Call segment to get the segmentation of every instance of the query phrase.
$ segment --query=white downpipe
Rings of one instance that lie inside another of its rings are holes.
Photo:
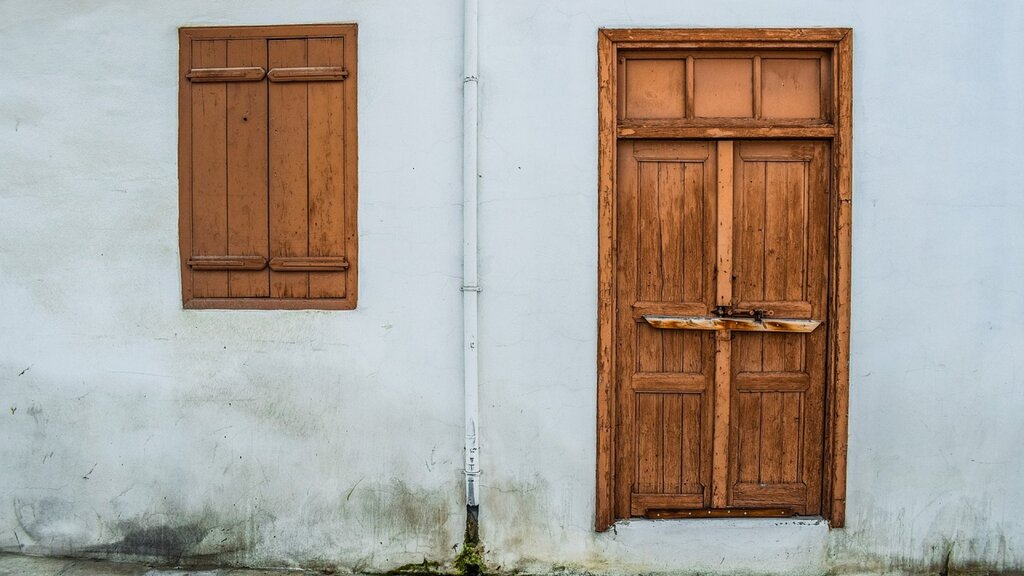
[[[478,351],[478,296],[480,289],[478,279],[477,207],[478,203],[478,0],[464,0],[464,74],[463,97],[463,279],[464,335],[465,458],[466,496],[467,506],[474,507],[479,506],[479,388]]]

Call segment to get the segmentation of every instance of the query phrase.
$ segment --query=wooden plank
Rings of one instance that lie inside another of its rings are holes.
[[[717,171],[718,175],[717,214],[718,220],[716,253],[717,257],[716,274],[716,303],[720,306],[727,306],[732,303],[733,295],[732,283],[733,265],[733,244],[732,240],[733,230],[733,161],[734,157],[732,141],[720,141],[717,148]]]
[[[715,358],[716,364],[715,377],[712,482],[712,506],[716,508],[725,508],[728,503],[729,428],[731,387],[730,374],[731,333],[727,331],[717,333]]]
[[[663,462],[662,471],[663,475],[661,493],[675,494],[683,492],[683,485],[682,481],[684,440],[683,435],[683,394],[662,394],[663,438],[662,456]]]
[[[308,125],[309,197],[309,256],[314,257],[333,257],[344,260],[346,222],[344,176],[345,165],[344,158],[344,87],[336,83],[314,83],[307,86],[309,111]],[[344,272],[336,272],[348,268],[345,261],[345,268],[329,267],[309,274],[309,296],[314,298],[329,297],[344,297],[346,288]],[[307,61],[312,66],[340,66],[344,60],[344,47],[342,39],[310,39],[307,43]]]
[[[357,103],[358,96],[357,77],[357,30],[354,26],[344,37],[344,64],[349,74],[349,80],[343,83],[344,121],[345,138],[344,153],[344,176],[343,181],[344,191],[345,232],[344,236],[345,248],[344,253],[349,262],[350,266],[345,275],[345,300],[349,301],[351,307],[355,309],[358,299],[358,255],[359,249],[358,206],[358,124]]]
[[[633,503],[630,513],[634,516],[649,516],[648,511],[653,509],[666,511],[671,510],[699,509],[704,507],[700,493],[692,493],[680,494],[634,494],[632,498]]]
[[[310,273],[315,272],[337,272],[346,270],[350,267],[347,261],[344,257],[323,257],[311,256],[309,257],[276,257],[271,259],[269,263],[270,269],[275,272],[297,272],[301,273],[306,272]]]
[[[682,451],[681,490],[688,492],[699,492],[702,497],[703,506],[708,504],[708,497],[710,462],[710,434],[706,438],[703,429],[708,421],[705,410],[706,400],[712,395],[706,390],[700,394],[688,394],[682,396]],[[709,431],[711,426],[706,426]]]
[[[804,395],[798,393],[782,393],[781,398],[782,407],[781,422],[781,436],[783,440],[781,458],[781,482],[792,483],[801,481],[803,476],[800,468],[800,464],[803,439],[802,428],[803,420],[801,416],[803,412],[802,400]]]
[[[659,162],[640,162],[638,167],[639,177],[638,197],[639,201],[639,226],[636,230],[638,238],[638,298],[642,300],[662,301],[662,263],[660,234],[661,230],[659,208]]]
[[[805,500],[808,489],[803,483],[786,483],[762,484],[754,482],[743,482],[733,485],[734,505],[743,507],[764,506],[787,506],[792,508],[795,513],[799,514]]]
[[[746,310],[763,310],[770,313],[767,317],[776,318],[801,318],[806,319],[812,317],[812,307],[809,301],[787,301],[739,300],[735,305],[735,309]]]
[[[808,389],[811,377],[805,373],[781,372],[739,372],[734,375],[733,384],[736,391],[749,392],[802,392]]]
[[[636,474],[635,452],[635,396],[629,388],[629,382],[636,370],[637,360],[636,342],[638,326],[632,315],[631,304],[637,300],[637,272],[638,250],[636,232],[639,222],[637,190],[638,176],[634,142],[621,142],[618,147],[619,162],[616,168],[617,189],[613,189],[615,212],[613,220],[615,236],[615,275],[617,327],[617,343],[615,364],[616,440],[614,518],[628,518],[631,513],[631,493]]]
[[[781,394],[776,392],[762,392],[761,408],[760,473],[759,481],[763,484],[776,484],[782,482],[782,445],[785,440],[782,436],[782,401]]]
[[[615,251],[616,247],[615,234],[616,105],[617,99],[615,46],[607,36],[599,31],[597,44],[598,62],[598,302],[597,364],[596,471],[595,529],[602,532],[612,525],[616,516],[615,497],[615,428],[617,403],[615,398],[616,356],[615,338],[616,332],[616,303],[615,286],[616,266]]]
[[[687,42],[702,43],[729,42],[735,43],[748,42],[757,47],[764,47],[764,42],[779,41],[785,42],[787,46],[801,42],[838,42],[846,37],[850,29],[846,28],[700,28],[684,29],[650,28],[643,29],[631,28],[602,28],[601,33],[613,42],[642,42],[646,43],[659,42],[683,43]]]
[[[763,396],[759,393],[741,393],[737,391],[732,395],[734,418],[733,428],[735,439],[730,445],[732,451],[730,468],[734,471],[733,483],[746,482],[758,482],[760,477],[761,400]]]
[[[709,307],[704,303],[693,303],[689,302],[681,303],[656,302],[646,301],[639,301],[631,305],[633,320],[642,320],[643,316],[648,315],[683,316],[700,316],[707,312]]]
[[[656,394],[641,393],[636,395],[636,405],[637,437],[636,490],[645,493],[661,493],[662,489],[661,481],[663,460],[661,452],[662,448],[662,395]]]
[[[200,39],[301,38],[330,37],[355,37],[358,25],[351,24],[309,24],[287,25],[252,26],[196,27],[183,27],[179,29],[182,37]]]
[[[192,83],[215,82],[254,82],[262,80],[266,73],[262,67],[258,66],[250,67],[197,68],[191,69],[186,76]],[[245,42],[254,42],[252,41],[242,41]]]
[[[733,126],[689,124],[665,124],[650,122],[640,123],[622,122],[615,134],[621,138],[646,139],[714,139],[777,138],[781,139],[818,138],[832,138],[836,131],[833,126],[826,124],[818,126],[788,126],[776,124],[763,126],[755,125],[744,126],[740,125]]]
[[[262,256],[234,256],[227,255],[223,256],[193,256],[188,259],[188,266],[194,270],[263,270],[267,265],[267,259]]]
[[[701,393],[707,390],[707,377],[702,374],[693,374],[673,372],[648,372],[633,375],[631,379],[631,389],[636,392],[692,393]]]
[[[226,125],[227,151],[227,253],[233,255],[259,255],[265,263],[269,256],[267,160],[267,89],[263,83],[236,83],[226,87],[227,107]],[[266,297],[270,295],[269,284],[270,273],[262,267],[255,269],[228,272],[228,297]],[[227,65],[232,66],[257,66],[261,71],[267,60],[266,42],[261,39],[227,40]]]
[[[686,63],[685,78],[686,82],[685,93],[685,118],[692,119],[695,117],[694,110],[694,57],[691,55],[686,57]]]
[[[267,78],[272,82],[336,82],[345,80],[348,76],[348,72],[341,66],[307,66],[303,67],[273,67],[267,73]],[[311,48],[317,44],[336,44],[340,46],[341,39],[333,38],[325,38],[323,39],[312,39],[308,41]],[[311,64],[316,63],[310,59]]]
[[[192,256],[223,255],[228,254],[227,237],[227,197],[226,84],[196,84],[191,87],[192,153]],[[228,273],[224,271],[206,271],[192,269],[192,293],[197,297],[228,297]],[[199,67],[224,67],[226,63],[226,43],[222,41],[193,41],[192,46],[192,65]]]
[[[825,404],[827,384],[827,330],[822,330],[805,338],[803,353],[806,370],[810,375],[812,384],[802,399],[803,420],[801,472],[808,487],[805,513],[814,514],[820,513],[822,494],[824,447],[827,437],[824,430],[826,408]],[[806,292],[816,315],[835,313],[829,309],[828,292],[829,276],[833,273],[829,269],[829,206],[831,175],[828,144],[820,142],[815,145],[814,158],[809,162],[807,171],[808,187],[808,209],[806,268]]]
[[[849,354],[852,224],[852,140],[853,106],[852,49],[853,33],[847,28],[837,46],[833,67],[836,112],[838,133],[834,142],[833,161],[837,171],[834,177],[836,197],[831,235],[832,245],[830,279],[832,299],[829,317],[831,321],[828,364],[830,377],[829,396],[831,400],[829,408],[829,497],[827,514],[833,527],[842,527],[845,523],[847,444],[848,430],[849,380]]]
[[[732,331],[749,332],[774,332],[809,333],[815,330],[822,322],[817,320],[798,319],[766,318],[759,321],[753,318],[706,316],[676,316],[644,315],[643,319],[652,326],[659,329],[674,330]]]
[[[272,256],[299,257],[308,255],[308,144],[307,85],[299,83],[274,84],[268,86],[270,118],[269,123],[270,136],[269,151],[270,243]],[[306,40],[269,40],[268,63],[269,67],[301,66],[306,64]],[[270,271],[271,296],[281,298],[306,298],[308,294],[308,273],[281,273]]]
[[[705,280],[706,262],[711,242],[706,233],[707,228],[706,217],[706,198],[710,192],[704,185],[707,179],[706,172],[711,168],[705,163],[687,163],[682,166],[682,186],[686,193],[681,197],[682,208],[681,221],[678,227],[682,229],[679,240],[681,252],[680,258],[682,279],[681,300],[685,302],[705,302],[707,288]]]
[[[649,507],[644,515],[652,519],[678,519],[701,518],[738,518],[749,517],[753,518],[774,517],[789,517],[796,514],[792,509],[784,508],[755,508],[695,509],[691,510],[680,508],[657,508]]]
[[[661,289],[661,301],[684,302],[684,264],[685,254],[683,240],[683,228],[689,224],[684,218],[684,206],[686,197],[694,193],[695,189],[684,187],[684,171],[685,163],[673,162],[667,162],[659,164],[658,177],[658,211],[660,227]],[[662,369],[666,371],[682,371],[684,351],[683,344],[683,334],[676,332],[661,332]]]
[[[763,90],[762,73],[762,55],[755,55],[753,59],[753,119],[762,119],[762,95]]]
[[[183,304],[183,309],[196,310],[214,309],[247,310],[352,310],[352,302],[347,298],[317,299],[301,298],[289,299],[267,298],[250,298],[234,297],[232,298],[192,298]]]
[[[184,79],[192,65],[192,39],[186,30],[180,28],[179,33],[178,125],[178,171],[179,193],[178,221],[180,281],[182,289],[182,306],[186,307],[193,298],[192,279],[192,271],[188,264],[188,260],[192,255],[192,164],[191,157],[192,153],[191,84]]]

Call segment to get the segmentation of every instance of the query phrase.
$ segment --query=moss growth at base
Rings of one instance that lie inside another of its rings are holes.
[[[483,559],[484,551],[483,546],[478,544],[474,545],[468,544],[464,544],[461,550],[455,559],[454,566],[457,574],[464,576],[476,576],[486,574],[486,567]]]
[[[444,574],[440,569],[440,563],[424,559],[421,563],[407,564],[386,572],[387,576],[396,576],[400,575],[405,576],[429,576]]]

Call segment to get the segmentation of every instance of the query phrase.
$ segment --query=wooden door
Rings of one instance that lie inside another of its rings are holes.
[[[621,140],[618,149],[616,216],[617,267],[616,272],[616,486],[617,516],[758,515],[817,514],[821,511],[828,261],[829,143],[824,141],[665,141]]]

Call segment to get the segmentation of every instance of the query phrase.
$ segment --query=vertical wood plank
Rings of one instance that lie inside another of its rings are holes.
[[[270,234],[271,256],[307,256],[309,244],[308,235],[308,178],[307,83],[299,82],[277,83],[272,81],[269,85],[269,162]],[[269,40],[268,67],[306,67],[306,40]],[[270,271],[271,296],[282,298],[304,298],[308,296],[308,273]]]
[[[313,82],[308,84],[308,116],[309,256],[345,256],[345,239],[344,140],[345,136],[344,101],[344,83],[330,82]],[[343,40],[339,38],[312,38],[307,41],[307,65],[312,66],[341,66],[344,62]],[[346,272],[310,272],[309,277],[309,298],[344,297],[346,293],[345,278]]]
[[[789,162],[767,162],[765,168],[764,207],[764,282],[763,291],[765,300],[773,301],[784,300],[786,281],[788,249],[787,240],[790,223],[788,217],[790,208],[787,203],[787,179]]]
[[[691,119],[695,117],[694,110],[694,60],[693,56],[687,56],[686,61],[685,82],[686,80],[685,97],[685,114],[686,118]]]
[[[774,301],[785,300],[789,253],[787,241],[791,223],[789,215],[792,208],[788,203],[788,168],[793,162],[765,162],[764,202],[764,251],[763,292],[765,300]],[[783,371],[786,364],[786,334],[766,334],[761,336],[763,353],[762,371]],[[772,411],[775,407],[770,399],[765,404],[764,414],[774,415]]]
[[[708,468],[703,456],[706,451],[701,447],[709,445],[704,439],[702,420],[706,417],[702,409],[705,399],[711,394],[705,393],[700,395],[692,394],[682,395],[682,426],[681,487],[683,492],[694,493],[702,491],[706,483],[702,477],[702,469]]]
[[[639,188],[638,193],[640,226],[636,229],[638,237],[637,241],[639,252],[636,262],[639,268],[637,276],[638,282],[638,299],[649,301],[660,301],[663,283],[662,254],[659,177],[660,173],[660,164],[656,162],[640,162],[639,167]],[[644,324],[638,324],[637,345],[638,370],[642,372],[661,372],[663,364],[662,335],[660,331]]]
[[[686,191],[682,199],[682,224],[681,228],[682,270],[682,300],[688,302],[700,302],[704,300],[705,254],[708,250],[705,244],[705,199],[706,192],[704,188],[705,174],[705,163],[686,163],[683,168],[683,187]]]
[[[712,486],[712,507],[725,508],[728,503],[728,483],[730,404],[731,389],[730,384],[731,345],[729,332],[717,332],[716,337],[716,360],[714,402],[713,463]]]
[[[639,267],[638,280],[638,296],[641,300],[660,301],[662,284],[661,223],[659,212],[659,164],[655,162],[640,162],[639,167],[639,204],[640,226],[638,230],[639,258],[637,262]]]
[[[680,394],[663,394],[662,398],[663,436],[663,469],[662,492],[674,494],[682,493],[683,457],[683,452],[685,448],[683,425],[683,400],[686,395]]]
[[[637,424],[637,477],[636,482],[638,493],[659,493],[661,489],[661,460],[662,435],[661,394],[637,394],[637,409],[636,418]]]
[[[762,77],[762,59],[760,55],[754,56],[753,69],[753,117],[756,119],[762,119],[762,96],[763,92]]]
[[[226,254],[244,256],[257,255],[269,259],[267,160],[267,87],[265,82],[235,82],[226,84],[227,96],[227,215],[228,237]],[[227,67],[267,66],[266,40],[262,39],[227,40]],[[269,297],[269,270],[228,272],[228,295],[232,297]]]
[[[716,289],[718,305],[731,305],[733,293],[732,285],[733,263],[732,241],[733,219],[733,155],[733,141],[719,141],[717,149],[717,171],[718,175],[717,188],[718,223],[717,230],[717,250]]]
[[[614,383],[616,440],[614,499],[615,517],[622,518],[629,517],[631,509],[631,493],[635,485],[636,469],[635,455],[636,451],[636,396],[629,387],[630,380],[638,365],[636,345],[638,326],[632,316],[632,303],[637,300],[638,276],[638,245],[637,230],[639,225],[638,164],[635,158],[635,144],[631,141],[623,141],[616,146],[619,162],[616,168],[617,185],[614,200],[616,211],[613,218],[617,259],[615,271],[617,333]]]
[[[794,483],[802,480],[799,467],[802,444],[802,394],[796,393],[779,394],[782,398],[781,429],[782,444],[781,449],[781,482]]]
[[[226,83],[197,83],[191,85],[192,137],[192,255],[224,255],[228,251],[227,192]],[[192,290],[195,297],[224,297],[228,295],[228,274],[223,271],[192,271]],[[226,44],[224,40],[192,41],[192,65],[196,67],[224,67],[226,63]]]
[[[847,30],[834,51],[833,69],[836,123],[838,131],[834,144],[833,161],[835,168],[835,205],[833,212],[831,267],[831,299],[829,341],[830,395],[830,441],[829,516],[832,527],[842,527],[845,523],[849,380],[850,285],[852,234],[852,127],[853,117],[852,94],[853,89],[852,68],[852,30]]]
[[[782,403],[781,394],[777,392],[769,392],[761,394],[760,470],[759,478],[761,483],[770,484],[782,482],[782,451]]]
[[[615,278],[617,273],[615,255],[616,140],[614,135],[616,120],[616,62],[614,44],[602,30],[598,34],[598,210],[598,310],[597,391],[596,503],[595,530],[605,531],[613,522],[616,515],[615,496],[616,474],[616,438],[615,431],[617,401],[615,391],[616,372],[615,359],[616,311]]]
[[[685,164],[678,162],[665,162],[659,164],[658,177],[658,218],[660,223],[661,291],[661,301],[670,302],[683,302],[684,254],[683,228],[690,224],[684,218],[684,208],[685,198],[694,192],[692,188],[688,189],[684,187],[683,173]],[[681,372],[683,361],[683,333],[679,331],[662,331],[663,364],[661,370],[668,372]]]
[[[742,176],[742,184],[739,188],[739,208],[736,213],[738,226],[736,235],[737,261],[734,300],[755,301],[764,300],[764,230],[766,162],[742,161],[737,163],[737,174]]]
[[[758,482],[760,473],[761,402],[761,395],[754,393],[739,393],[734,395],[735,403],[737,439],[734,445],[735,455],[736,482]]]
[[[725,507],[728,502],[729,418],[730,414],[731,332],[716,333],[714,397],[713,458],[712,487],[712,506]],[[733,163],[733,141],[719,141],[717,148],[717,238],[716,301],[718,305],[730,305],[732,298]]]

